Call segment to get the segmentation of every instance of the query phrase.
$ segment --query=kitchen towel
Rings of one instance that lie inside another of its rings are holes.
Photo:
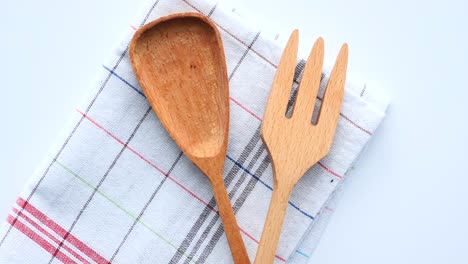
[[[229,143],[224,172],[224,178],[238,222],[251,259],[255,256],[272,192],[272,173],[270,161],[259,135],[263,111],[284,44],[244,23],[238,15],[212,2],[201,0],[155,0],[147,3],[142,13],[129,27],[122,42],[115,48],[109,61],[103,65],[97,81],[82,104],[76,110],[62,137],[20,195],[0,232],[0,263],[232,263],[230,253],[208,180],[181,152],[163,128],[152,111],[136,79],[129,62],[128,45],[137,28],[159,17],[178,12],[199,12],[211,18],[220,30],[225,50],[230,88],[230,120]],[[387,100],[373,89],[347,84],[343,105],[334,142],[329,154],[316,165],[299,181],[291,196],[280,241],[275,259],[276,263],[306,263],[317,243],[342,189],[343,179],[385,115]],[[298,61],[293,92],[297,87],[305,61]],[[325,73],[319,94],[318,106],[327,80]]]

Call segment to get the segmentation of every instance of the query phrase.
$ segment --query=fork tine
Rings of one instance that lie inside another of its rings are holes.
[[[326,130],[334,135],[336,129],[338,118],[341,110],[342,100],[343,102],[344,89],[348,60],[348,48],[347,44],[343,44],[332,71],[326,88],[318,118],[317,125],[327,129]]]
[[[279,117],[285,117],[285,113],[291,90],[297,58],[298,42],[298,31],[296,28],[292,33],[284,50],[279,64],[276,73],[271,89],[263,120],[281,119]]]
[[[324,41],[320,36],[316,41],[309,55],[304,71],[302,79],[299,87],[295,105],[292,116],[296,118],[305,118],[310,122],[312,118],[312,114],[314,109],[317,94],[319,89],[322,71],[324,54]]]

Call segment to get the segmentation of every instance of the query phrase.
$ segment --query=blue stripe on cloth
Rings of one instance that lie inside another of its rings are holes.
[[[263,181],[257,176],[252,173],[247,169],[245,168],[240,164],[234,160],[234,159],[227,155],[227,158],[243,170],[254,178],[259,182],[261,183],[266,187],[271,190],[273,190],[273,188]],[[301,209],[296,205],[290,201],[288,203],[294,208],[309,218],[313,220],[315,218],[309,214]]]
[[[247,169],[245,168],[240,164],[228,155],[225,156],[236,165],[239,167],[248,174],[252,176],[254,178],[259,182],[269,189],[272,190],[273,190],[273,188],[263,181],[258,177],[252,173]]]
[[[307,258],[310,258],[310,256],[299,250],[296,250],[296,254],[297,252],[298,254],[303,256]]]
[[[254,178],[268,189],[273,190],[273,188],[263,181],[257,176],[252,173],[247,169],[237,162],[234,159],[227,155],[226,157],[231,161],[237,166],[239,167],[248,174]],[[137,87],[133,85],[122,77],[109,68],[103,65],[103,68],[110,72],[113,75],[126,84],[131,88],[141,95],[145,97],[145,96],[142,91],[140,91]],[[315,218],[314,217],[303,210],[301,208],[290,201],[288,203],[294,208],[304,215],[305,216],[313,220]]]
[[[144,96],[145,96],[141,90],[140,90],[135,86],[130,83],[122,77],[115,73],[114,71],[107,67],[103,65],[103,68],[110,72],[113,75],[129,86],[131,88],[141,95]]]

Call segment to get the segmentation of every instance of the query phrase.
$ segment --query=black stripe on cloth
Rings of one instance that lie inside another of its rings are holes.
[[[197,260],[198,263],[204,263],[213,250],[219,240],[224,232],[223,226],[219,224],[217,229],[202,252]],[[258,179],[250,178],[249,182],[245,186],[241,194],[236,200],[233,205],[233,209],[236,214],[253,190],[258,181]],[[254,174],[260,179],[270,162],[269,156],[267,154],[262,161]],[[251,169],[255,164],[259,160],[260,155],[264,152],[265,148],[262,143],[259,149],[250,162],[247,171],[251,171]],[[294,75],[294,79],[298,80],[303,72],[305,64],[305,60],[302,60],[296,65]],[[244,182],[247,175],[245,171],[241,177],[238,181],[239,185],[236,184],[232,191],[240,189],[240,185]],[[288,104],[289,106],[294,99],[295,96],[293,95],[297,93],[297,86],[294,82],[292,85],[293,96],[289,100]],[[261,127],[256,130],[260,131]],[[202,240],[200,244],[204,242]]]
[[[137,125],[125,143],[112,162],[105,173],[100,180],[78,214],[61,241],[56,249],[49,262],[49,264],[53,261],[57,254],[60,250],[64,242],[73,230],[75,226],[90,203],[98,190],[105,180],[116,164],[123,153],[127,148],[127,147],[130,142],[134,137],[141,125],[146,118],[150,112],[152,108],[148,106],[148,108],[143,116],[139,121]]]
[[[216,204],[213,196],[208,203],[210,207],[206,206],[200,215],[189,231],[181,244],[172,258],[169,263],[174,264],[178,262],[183,255],[181,252],[185,252],[191,244],[193,240],[203,224],[206,220],[212,211],[210,208],[213,208]],[[236,161],[240,164],[242,164],[246,161],[253,149],[259,141],[260,139],[258,135],[260,131],[257,131],[251,138],[239,157]],[[233,165],[229,171],[224,181],[226,186],[229,186],[233,180],[235,175],[240,171],[240,166]]]
[[[261,32],[258,32],[255,36],[254,38],[247,48],[238,62],[235,66],[230,75],[229,76],[229,80],[231,80],[233,76],[234,75],[241,64],[250,50],[257,40]]]
[[[215,247],[217,243],[223,234],[224,230],[222,225],[219,225],[213,236],[210,238],[209,242],[204,249],[197,260],[197,263],[204,263]],[[255,178],[249,177],[250,179],[241,194],[234,203],[233,208],[234,212],[237,213],[252,192],[254,188],[258,182]],[[269,155],[265,155],[259,166],[254,174],[261,178],[270,163]],[[258,152],[260,154],[264,153],[265,147],[261,145]],[[244,180],[247,174],[243,172]],[[251,161],[258,161],[258,157],[257,159]]]
[[[208,217],[211,211],[209,208],[205,208],[201,213],[199,217],[191,229],[171,260],[170,263],[176,263],[180,260],[182,256],[181,252],[185,252],[188,248],[201,227]],[[230,81],[251,48],[257,40],[261,32],[258,32],[247,48],[244,52],[239,60],[233,69],[228,79]],[[216,204],[213,196],[209,203],[212,208]],[[232,181],[231,178],[228,182],[226,177],[225,181],[225,185],[227,188]],[[238,160],[237,159],[238,164],[244,164],[239,162],[243,155],[241,155]],[[226,176],[233,178],[235,174],[230,175]],[[250,141],[247,147],[252,141],[252,137]],[[237,171],[240,169],[236,167]],[[250,154],[249,152],[245,155]],[[253,144],[252,148],[255,146]],[[248,148],[246,147],[244,151]],[[231,169],[230,173],[233,171]]]
[[[211,16],[217,7],[218,5],[218,3],[216,3],[212,8],[207,15],[208,17],[212,17]]]
[[[44,171],[41,177],[32,190],[26,199],[27,204],[28,203],[39,187],[48,173],[50,169],[59,157],[69,142],[84,119],[86,115],[90,110],[99,96],[107,85],[112,75],[111,71],[107,76],[97,92],[84,112],[85,115],[82,115],[77,123],[69,134],[57,153],[49,164]],[[1,247],[18,219],[22,215],[24,208],[21,208],[11,224],[3,237],[0,241],[0,247]],[[123,59],[126,55],[128,50],[128,44],[126,48],[121,55],[112,69],[114,72],[120,64]],[[150,9],[147,13],[141,24],[142,25],[146,22],[149,16],[156,6],[160,0],[157,0]]]
[[[193,258],[196,254],[201,246],[206,240],[213,227],[218,226],[219,235],[217,239],[212,237],[209,239],[210,243],[216,240],[216,243],[224,232],[223,224],[219,221],[220,219],[218,214],[212,216],[212,218],[209,223],[205,228],[202,233],[195,245],[192,249],[189,255]],[[240,188],[247,176],[247,173],[243,170],[241,172],[241,176],[237,181],[235,185],[229,193],[229,196],[231,199]],[[250,171],[258,160],[261,154],[263,153],[264,149],[260,143],[259,146],[258,150],[257,150],[247,166],[246,169]],[[239,208],[233,208],[235,214]],[[260,138],[258,133],[254,136]],[[197,259],[197,262],[200,262],[200,259]],[[250,177],[250,178],[255,180],[254,178]],[[186,260],[185,263],[189,263]]]
[[[296,65],[293,81],[294,80],[290,94],[290,95],[286,109],[285,114],[288,118],[290,118],[292,114],[294,103],[297,96],[298,87],[298,81],[305,66],[305,62],[306,61],[302,60]]]
[[[286,117],[290,118],[292,114],[298,91],[298,89],[300,85],[300,80],[302,76],[302,73],[304,69],[306,62],[305,60],[300,60],[296,66],[294,75],[292,88],[290,94],[290,95],[286,109]],[[322,83],[326,75],[322,73],[321,76],[320,85],[322,85]],[[319,99],[319,103],[321,102]]]
[[[110,262],[112,263],[116,256],[119,252],[122,247],[127,240],[130,234],[145,212],[148,207],[154,199],[156,195],[159,191],[168,178],[168,177],[171,173],[181,158],[184,152],[180,151],[180,153],[172,164],[166,175],[165,175],[156,188],[149,199],[144,206],[135,220],[119,245],[112,256],[109,261]]]
[[[367,85],[364,85],[364,86],[360,94],[360,97],[363,97],[367,87]]]

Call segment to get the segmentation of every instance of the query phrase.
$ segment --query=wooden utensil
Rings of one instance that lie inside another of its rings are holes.
[[[321,78],[324,49],[323,39],[319,38],[315,43],[307,61],[292,113],[290,119],[285,116],[287,104],[289,99],[297,57],[298,39],[298,33],[296,29],[291,35],[283,54],[274,79],[264,116],[261,131],[261,135],[272,161],[274,177],[274,187],[267,217],[255,261],[257,264],[273,263],[290,194],[295,185],[308,169],[328,153],[334,137],[343,97],[347,66],[348,48],[345,43],[342,47],[330,76],[316,124],[312,125],[312,116]]]
[[[162,124],[184,153],[208,178],[211,184],[233,257],[235,263],[249,263],[249,258],[238,227],[222,177],[224,164],[227,148],[229,120],[229,96],[227,72],[223,48],[219,32],[216,27],[207,17],[194,13],[183,13],[167,16],[159,19],[142,27],[135,33],[129,49],[132,66],[147,98]]]

